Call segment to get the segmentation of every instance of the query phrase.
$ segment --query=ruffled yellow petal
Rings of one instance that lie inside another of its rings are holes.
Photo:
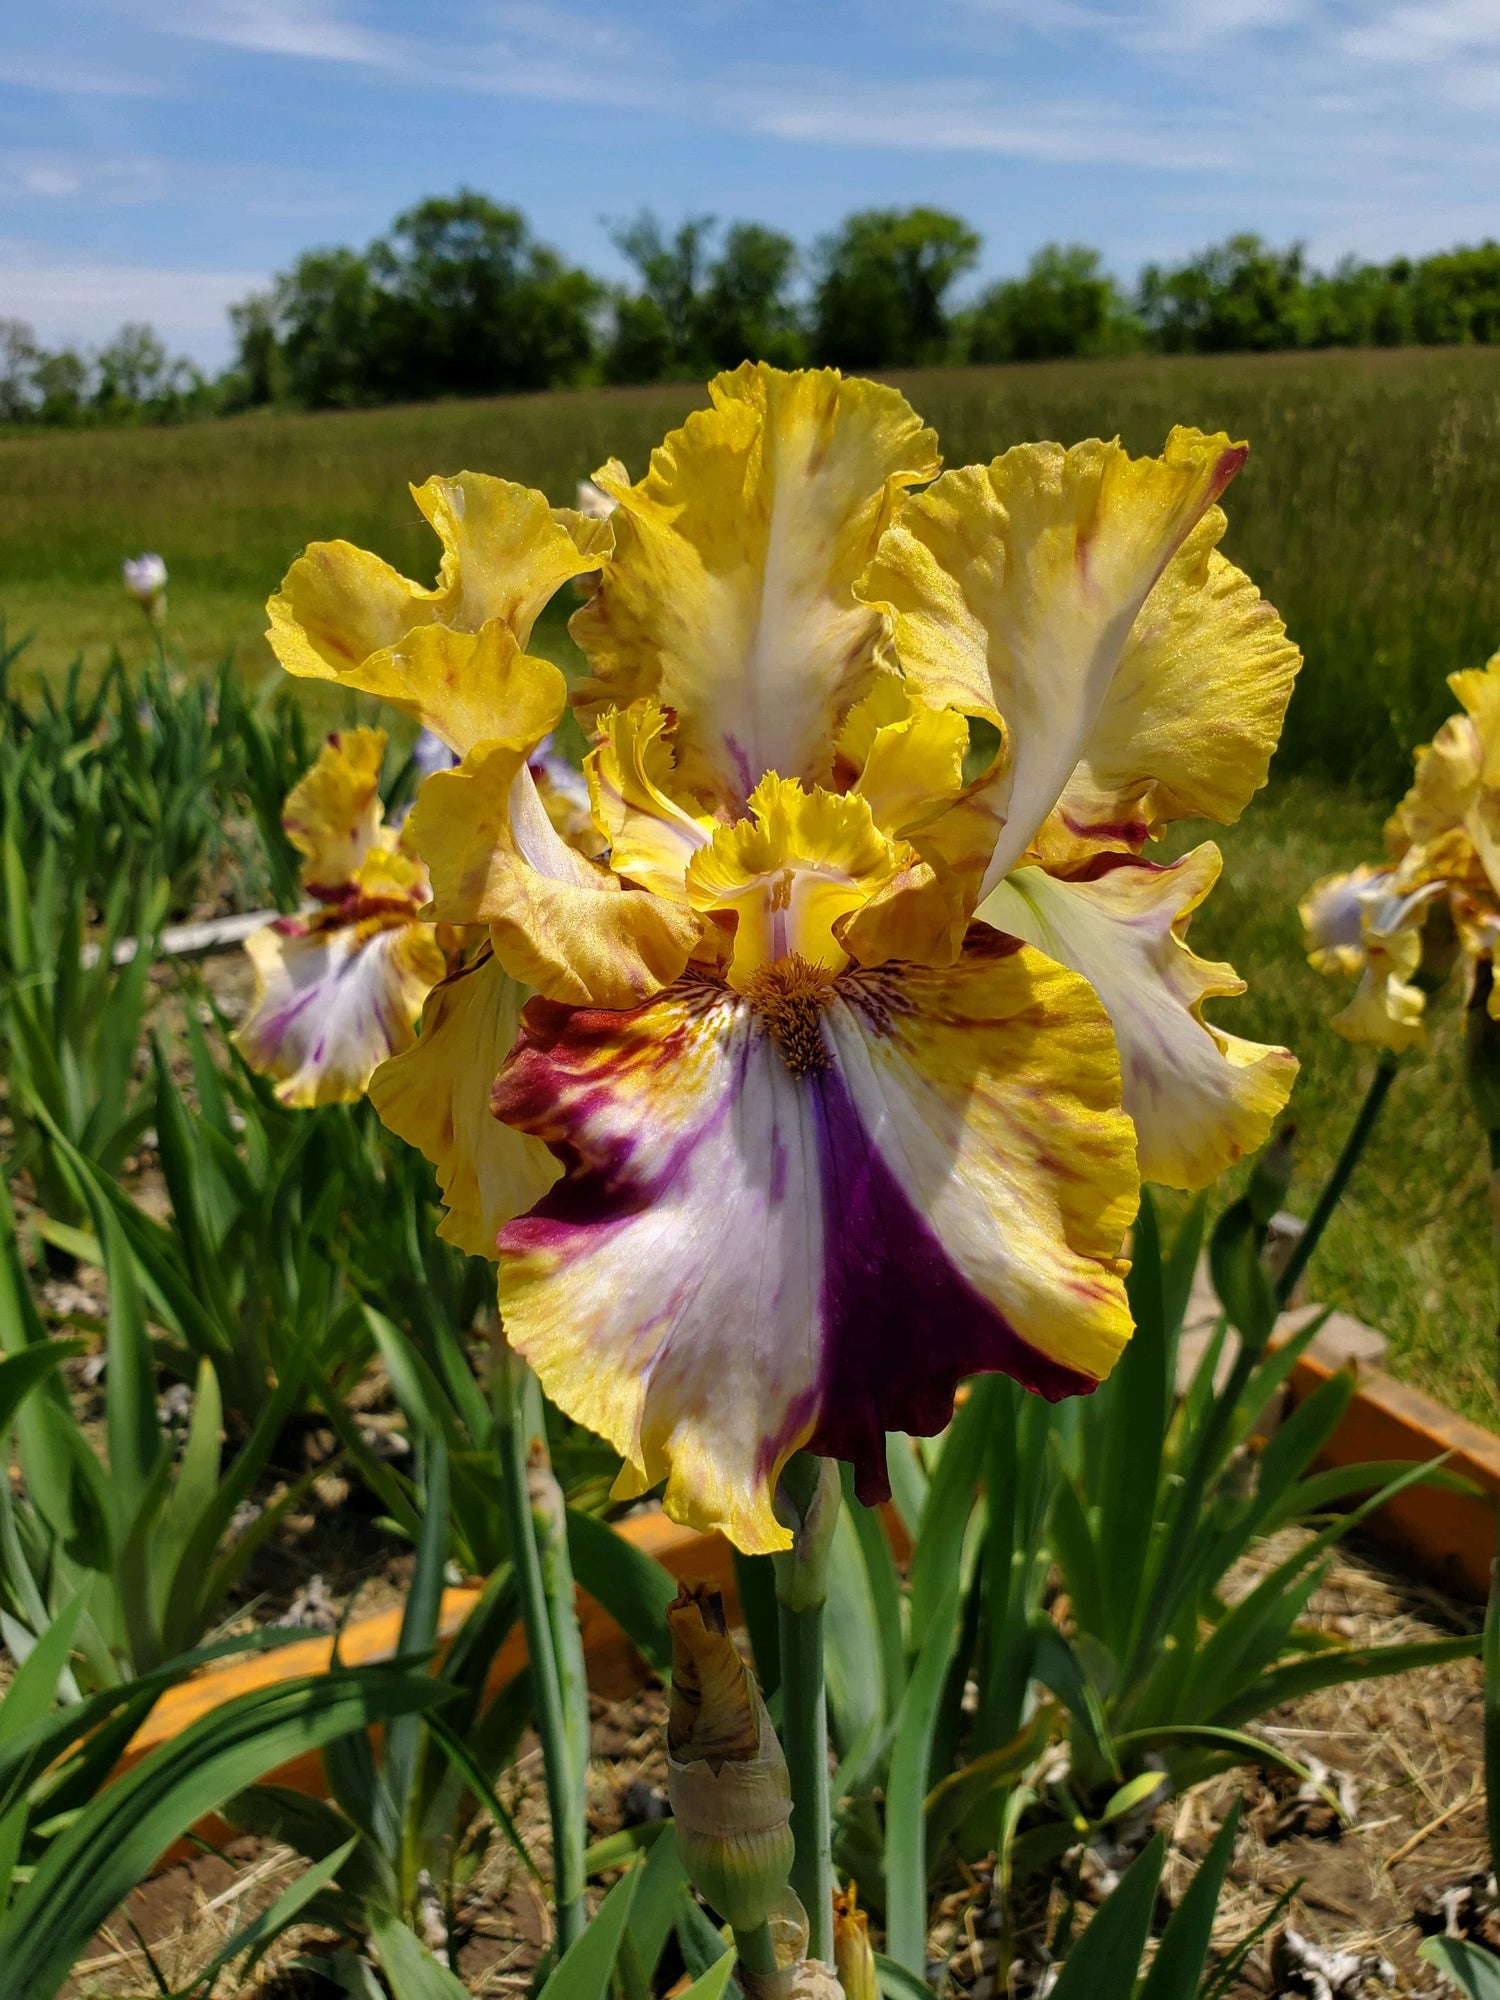
[[[1104,1013],[1083,980],[1011,941],[984,935],[956,969],[899,969],[818,979],[803,968],[804,1034],[718,984],[688,978],[641,1009],[616,1014],[532,1004],[494,1095],[501,1117],[553,1145],[567,1166],[564,1180],[501,1234],[499,1296],[508,1336],[564,1411],[609,1439],[627,1461],[617,1492],[634,1495],[665,1479],[666,1510],[756,1553],[788,1544],[771,1502],[780,1466],[800,1446],[850,1459],[863,1500],[887,1494],[885,1437],[892,1428],[928,1435],[948,1422],[961,1377],[995,1368],[1052,1397],[1085,1389],[1109,1370],[1131,1329],[1118,1254],[1137,1199],[1132,1130],[1118,1108],[1118,1064]]]
[[[1208,893],[1222,866],[1218,849],[1208,842],[1168,868],[1125,857],[1093,876],[1061,880],[1034,866],[1018,869],[980,905],[979,917],[1002,931],[1025,939],[1089,980],[1109,1016],[1119,1048],[1124,1107],[1136,1127],[1143,1178],[1192,1190],[1207,1185],[1241,1156],[1260,1147],[1289,1095],[1299,1065],[1288,1051],[1233,1037],[1202,1018],[1203,1002],[1245,991],[1231,967],[1198,959],[1183,941],[1188,918]]]
[[[860,773],[853,788],[868,801],[877,827],[891,836],[912,834],[938,817],[963,792],[963,763],[969,735],[966,720],[958,711],[933,709],[915,699],[897,676],[882,676],[875,689],[852,709],[839,736],[839,754]]]
[[[409,1046],[427,992],[447,972],[446,960],[430,926],[398,917],[377,917],[351,922],[333,913],[308,920],[285,918],[250,936],[245,945],[256,971],[257,991],[250,1014],[233,1039],[250,1067],[277,1080],[277,1098],[294,1108],[356,1100],[363,1094],[374,1070],[387,1057]]]
[[[1379,950],[1370,953],[1353,998],[1343,1010],[1331,1017],[1329,1025],[1348,1040],[1401,1053],[1423,1041],[1425,1034],[1425,995],[1402,977]]]
[[[394,844],[373,849],[361,864],[353,881],[360,915],[373,914],[374,905],[406,905],[412,912],[426,904],[430,896],[430,887],[425,867],[418,857],[401,846]]]
[[[1159,459],[1131,459],[1118,443],[1018,446],[990,464],[947,474],[902,507],[861,587],[863,596],[894,611],[897,658],[916,691],[929,705],[984,718],[1004,732],[1003,752],[987,791],[997,837],[982,886],[992,888],[1024,854],[1086,750],[1143,604],[1169,562],[1241,465],[1247,452],[1226,437],[1177,428]]]
[[[1467,670],[1450,675],[1448,683],[1472,722],[1481,752],[1479,780],[1487,788],[1500,787],[1500,652],[1496,652],[1483,670]]]
[[[451,479],[432,479],[412,493],[444,545],[439,580],[432,590],[412,582],[378,558],[345,542],[315,543],[294,563],[268,608],[270,644],[281,664],[296,675],[324,679],[384,699],[420,720],[461,753],[478,741],[507,732],[507,718],[486,705],[484,684],[459,692],[442,674],[428,676],[433,661],[419,650],[413,663],[403,658],[403,648],[420,632],[436,626],[471,635],[492,624],[500,626],[518,651],[524,649],[537,613],[565,580],[597,566],[538,492],[484,475],[465,473]],[[463,658],[461,651],[447,656],[451,664]]]
[[[1049,866],[1072,865],[1101,848],[1133,846],[1171,820],[1190,816],[1232,823],[1265,781],[1301,659],[1280,618],[1249,579],[1216,551],[1227,524],[1222,508],[1211,507],[1172,558],[1139,612],[1081,757],[1036,842]]]
[[[383,816],[378,787],[387,738],[384,731],[356,728],[333,734],[327,739],[315,764],[287,795],[281,822],[293,846],[304,856],[303,885],[311,895],[336,894],[353,881],[363,861],[379,840]]]
[[[1425,847],[1465,826],[1479,795],[1485,756],[1484,747],[1471,717],[1465,714],[1448,718],[1430,743],[1415,750],[1415,780],[1395,811],[1387,830],[1391,846],[1399,856],[1409,846]]]
[[[533,1206],[560,1177],[562,1169],[542,1142],[501,1123],[491,1112],[491,1085],[515,1041],[520,1011],[530,993],[506,974],[497,959],[488,954],[433,987],[423,1010],[420,1036],[408,1050],[383,1063],[371,1076],[368,1096],[386,1125],[434,1164],[446,1212],[438,1233],[468,1253],[495,1259],[498,1229]]]
[[[585,761],[594,815],[611,848],[610,865],[616,873],[675,901],[687,901],[686,870],[694,854],[711,839],[716,823],[711,817],[691,811],[673,796],[674,768],[672,753],[663,737],[670,719],[655,701],[641,700],[624,710],[609,710],[599,719],[600,742]]]
[[[509,975],[551,998],[577,1005],[631,1007],[676,978],[683,969],[702,928],[692,912],[642,890],[625,890],[617,876],[581,854],[559,835],[538,795],[524,745],[485,744],[470,752],[460,768],[432,775],[423,786],[409,822],[410,838],[428,867],[433,885],[432,915],[441,922],[489,926],[496,956]]]
[[[861,908],[899,872],[907,857],[875,825],[868,802],[856,795],[841,795],[818,788],[808,794],[799,783],[769,774],[749,799],[750,817],[716,828],[709,843],[693,854],[687,876],[688,895],[695,909],[732,914],[737,922],[728,980],[740,992],[765,966],[794,955],[812,965],[834,973],[848,963],[848,955],[835,935],[835,926]]]
[[[649,697],[675,712],[679,783],[711,807],[738,813],[765,771],[826,784],[838,725],[867,685],[887,645],[887,621],[853,591],[905,487],[937,471],[936,442],[895,389],[824,370],[789,374],[748,362],[709,385],[713,408],[696,413],[655,452],[646,479],[628,486],[614,465],[601,470],[596,480],[619,504],[613,517],[615,552],[592,599],[573,618],[571,630],[589,658],[595,679],[575,697],[588,713]]]

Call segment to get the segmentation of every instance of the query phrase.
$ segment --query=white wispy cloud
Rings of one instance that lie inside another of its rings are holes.
[[[876,84],[832,73],[819,76],[718,84],[712,92],[715,114],[729,114],[754,132],[821,145],[859,145],[891,150],[993,154],[1048,162],[1125,163],[1168,169],[1230,167],[1236,158],[1232,147],[1182,121],[1144,115],[1133,117],[1123,104],[1055,101],[1022,107],[1011,95],[986,84],[953,77],[908,85]]]
[[[111,156],[79,151],[0,150],[0,193],[19,198],[70,203],[84,202],[111,206],[159,201],[168,193],[170,181],[167,163],[150,156]]]
[[[386,70],[401,68],[406,44],[404,38],[366,27],[321,0],[191,0],[190,4],[170,8],[153,16],[153,26],[175,35],[251,52]]]
[[[197,270],[79,255],[61,255],[35,243],[0,238],[0,315],[28,321],[44,343],[80,342],[97,345],[126,321],[150,321],[170,346],[186,346],[199,355],[218,360],[228,351],[227,308],[267,282],[265,273],[247,269]]]
[[[0,85],[59,96],[138,98],[154,98],[171,94],[169,87],[161,77],[105,68],[78,61],[75,54],[64,49],[46,60],[0,54]]]
[[[1404,4],[1374,11],[1368,19],[1350,29],[1341,38],[1345,52],[1368,61],[1398,64],[1421,64],[1444,61],[1462,53],[1500,48],[1500,7],[1495,0],[1421,0],[1421,4]]]

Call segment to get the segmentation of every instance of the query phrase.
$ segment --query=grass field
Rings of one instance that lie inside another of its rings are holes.
[[[1450,708],[1442,676],[1500,647],[1500,350],[1078,363],[903,377],[901,386],[940,433],[949,464],[988,457],[1018,439],[1119,433],[1133,450],[1155,450],[1174,421],[1225,428],[1252,441],[1252,462],[1231,491],[1229,549],[1285,614],[1308,659],[1270,791],[1223,840],[1226,876],[1198,920],[1195,945],[1236,962],[1252,992],[1223,1010],[1226,1026],[1293,1046],[1305,1065],[1294,1103],[1302,1152],[1293,1202],[1305,1210],[1355,1111],[1371,1062],[1325,1028],[1340,993],[1304,965],[1295,904],[1312,877],[1379,851],[1379,825],[1409,771],[1410,750]],[[122,555],[157,548],[172,568],[170,646],[195,668],[213,664],[230,644],[251,677],[272,666],[261,635],[263,600],[306,539],[341,535],[375,548],[420,578],[433,573],[435,543],[405,494],[404,481],[463,467],[502,472],[570,500],[575,480],[613,451],[638,474],[652,444],[702,396],[676,386],[312,417],[270,416],[179,429],[0,437],[0,608],[14,633],[33,629],[32,669],[55,674],[82,650],[101,663],[111,643],[143,651],[147,635],[117,581]],[[1500,1410],[1491,1382],[1494,1311],[1482,1142],[1462,1094],[1457,1008],[1438,1007],[1429,1053],[1408,1059],[1360,1177],[1314,1266],[1314,1291],[1390,1332],[1398,1370],[1491,1422]],[[539,632],[538,647],[569,663],[563,608]]]

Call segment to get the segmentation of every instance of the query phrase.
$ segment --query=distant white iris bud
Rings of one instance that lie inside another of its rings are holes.
[[[710,1585],[684,1585],[667,1613],[674,1651],[667,1740],[668,1790],[674,1812],[678,1851],[690,1880],[716,1912],[738,1932],[758,1931],[785,1891],[793,1858],[790,1785],[786,1762],[755,1681],[727,1635],[722,1602]]]
[[[148,552],[122,562],[122,577],[126,590],[142,607],[154,623],[161,623],[165,616],[168,573],[164,559],[158,554]]]

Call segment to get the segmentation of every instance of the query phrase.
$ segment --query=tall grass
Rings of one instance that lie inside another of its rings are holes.
[[[1389,794],[1403,785],[1410,750],[1447,712],[1446,672],[1482,662],[1500,643],[1500,351],[1480,349],[1128,360],[918,373],[899,379],[918,409],[938,427],[949,464],[989,457],[1019,439],[1119,434],[1134,451],[1156,450],[1174,422],[1225,428],[1252,441],[1252,460],[1231,491],[1228,547],[1284,613],[1308,660],[1280,760],[1283,769],[1316,768]],[[251,417],[182,428],[0,438],[0,603],[15,633],[36,628],[31,664],[55,671],[82,646],[145,642],[117,580],[122,555],[157,547],[171,565],[173,636],[205,668],[233,641],[247,673],[269,666],[260,607],[291,558],[308,539],[339,535],[374,548],[418,576],[432,573],[433,541],[406,495],[404,482],[463,467],[498,471],[570,500],[574,482],[613,451],[639,474],[652,445],[702,397],[701,387],[665,386],[310,416]],[[558,615],[541,642],[560,654],[568,647]]]

